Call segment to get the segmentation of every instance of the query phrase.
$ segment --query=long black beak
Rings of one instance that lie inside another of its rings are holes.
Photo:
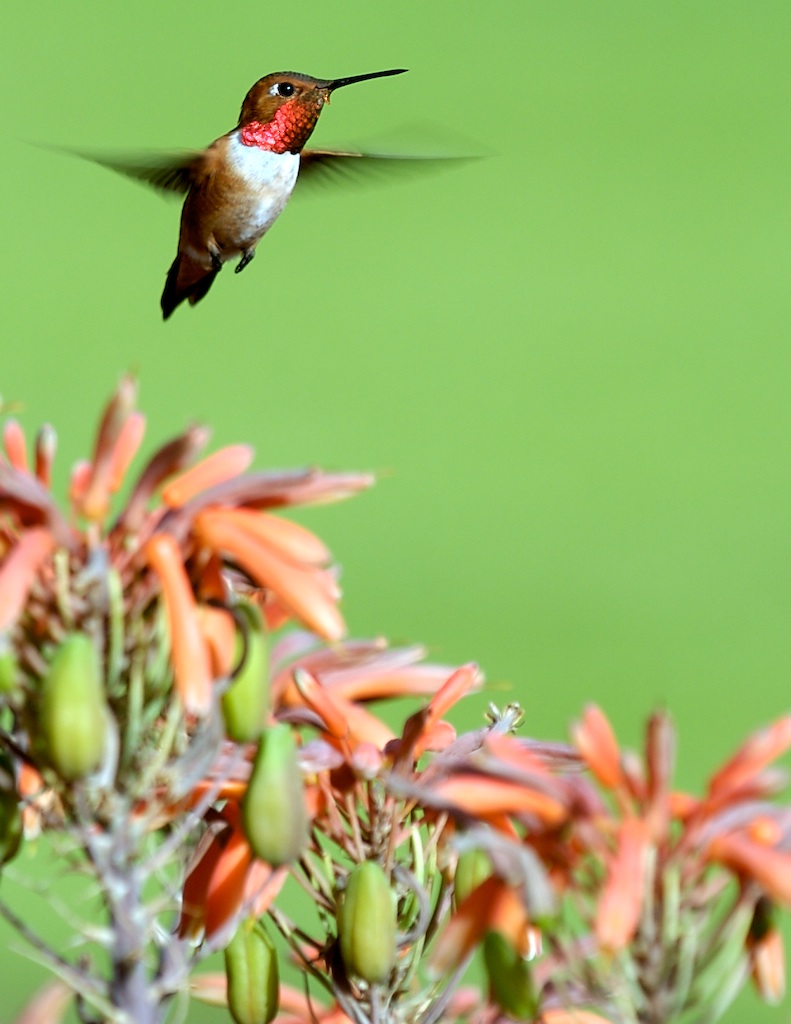
[[[406,72],[409,69],[392,69],[390,70],[382,71],[332,80],[328,82],[326,88],[330,92],[347,85],[376,78],[398,75]]]

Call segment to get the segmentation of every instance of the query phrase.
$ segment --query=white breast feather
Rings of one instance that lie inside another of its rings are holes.
[[[299,168],[300,155],[289,153],[279,154],[264,150],[256,146],[246,146],[241,142],[238,131],[230,135],[229,156],[230,164],[234,171],[251,186],[250,205],[246,215],[249,224],[250,236],[258,238],[269,228],[282,211],[295,185]]]

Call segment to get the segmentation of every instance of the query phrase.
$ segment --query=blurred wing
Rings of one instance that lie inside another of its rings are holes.
[[[316,186],[320,186],[329,182],[347,183],[351,185],[389,178],[410,176],[457,166],[478,157],[392,155],[321,149],[304,149],[301,154],[300,166],[296,189],[301,195]]]
[[[204,154],[195,152],[157,157],[142,157],[128,162],[116,159],[86,154],[80,155],[118,173],[167,193],[186,194],[204,167]]]
[[[42,148],[50,149],[89,161],[166,193],[181,194],[187,193],[191,186],[206,171],[207,159],[206,152],[183,152],[176,154],[145,154],[129,157],[119,157],[82,151],[47,146]]]

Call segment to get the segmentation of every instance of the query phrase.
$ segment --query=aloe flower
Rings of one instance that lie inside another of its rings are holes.
[[[458,734],[451,720],[455,706],[483,685],[478,665],[426,664],[420,645],[391,648],[384,639],[346,639],[337,569],[323,541],[282,514],[291,506],[345,499],[373,483],[367,474],[250,471],[254,452],[237,444],[203,456],[209,432],[193,426],[133,470],[145,433],[132,378],[124,378],[102,414],[91,457],[73,467],[64,506],[52,494],[56,433],[45,426],[30,444],[17,421],[5,420],[0,453],[0,870],[0,913],[56,976],[19,1017],[20,1024],[57,1024],[71,1002],[83,1023],[158,1024],[189,998],[225,1008],[236,1024],[443,1024],[665,1024],[692,1019],[716,1020],[749,978],[767,1002],[782,999],[786,977],[777,913],[791,901],[791,810],[781,799],[786,779],[772,764],[791,746],[791,716],[752,734],[696,797],[672,788],[676,735],[665,713],[649,718],[643,758],[622,750],[604,712],[591,705],[573,727],[571,745],[524,738],[520,706],[491,707],[478,729]],[[44,836],[65,867],[88,880],[102,924],[68,915],[69,952],[55,947],[4,900],[10,883],[25,885],[24,868]],[[304,979],[301,990],[279,981],[283,959]],[[477,956],[484,970],[484,988],[469,985],[465,972]],[[200,973],[207,956],[224,951],[225,973]],[[392,701],[408,697],[412,713],[399,726]],[[289,898],[296,885],[310,897],[307,915]]]
[[[791,817],[787,806],[772,801],[786,781],[770,764],[791,746],[791,717],[782,718],[751,736],[712,778],[701,798],[671,789],[676,740],[668,715],[658,713],[649,719],[643,762],[621,751],[609,724],[599,708],[591,705],[573,729],[574,743],[596,782],[595,792],[584,778],[577,781],[578,797],[564,848],[575,852],[563,866],[565,896],[579,925],[571,933],[553,932],[550,954],[540,972],[559,999],[593,1005],[616,1021],[673,1021],[690,1012],[714,1021],[722,1014],[751,973],[762,996],[776,1003],[784,989],[782,942],[774,924],[761,924],[764,908],[791,902]]]

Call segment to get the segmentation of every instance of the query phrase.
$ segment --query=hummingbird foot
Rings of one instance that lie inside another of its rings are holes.
[[[241,258],[235,268],[235,273],[239,273],[251,262],[255,255],[255,249],[251,249],[249,250],[244,250]]]
[[[210,256],[212,269],[215,273],[222,269],[223,261],[220,253],[214,250],[210,250]]]

